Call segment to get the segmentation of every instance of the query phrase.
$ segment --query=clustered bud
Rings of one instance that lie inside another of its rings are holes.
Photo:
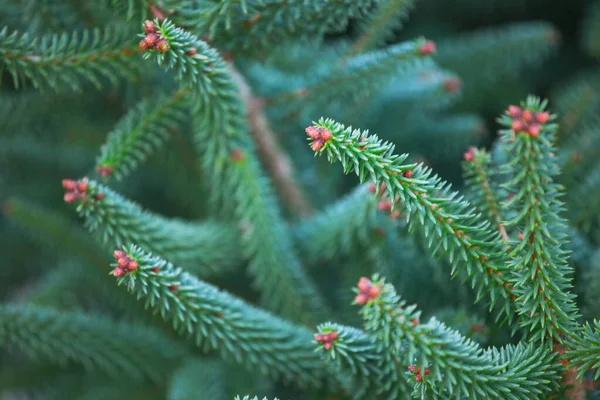
[[[475,147],[471,146],[472,147],[469,147],[468,151],[463,154],[463,157],[465,161],[469,162],[473,161],[473,160],[475,156]]]
[[[66,191],[64,197],[64,201],[68,203],[74,202],[75,200],[87,198],[88,187],[87,178],[83,179],[78,181],[67,179],[62,179],[62,186]]]
[[[328,332],[330,333],[316,334],[315,336],[315,340],[319,343],[323,344],[323,346],[325,350],[329,350],[331,349],[333,344],[338,337],[339,336],[337,332]]]
[[[116,277],[124,276],[126,274],[137,270],[139,265],[138,266],[138,261],[128,256],[124,251],[120,250],[116,250],[112,253],[114,257],[117,262],[117,265],[113,271],[112,270],[112,274]]]
[[[139,42],[139,48],[144,51],[154,49],[161,53],[167,52],[171,48],[168,42],[163,36],[158,33],[158,29],[155,23],[151,21],[147,20],[144,23],[144,31],[147,35]]]
[[[305,130],[308,136],[314,140],[311,146],[313,151],[318,151],[322,149],[325,144],[331,139],[332,135],[330,130],[326,128],[312,126],[308,126]]]
[[[539,112],[535,113],[528,110],[524,110],[520,107],[513,105],[508,107],[507,113],[513,120],[511,128],[515,132],[527,133],[530,137],[539,137],[541,126],[550,120],[550,114],[546,112]]]
[[[377,298],[380,293],[380,287],[372,283],[369,279],[365,277],[361,277],[357,285],[359,292],[355,298],[355,302],[360,305],[363,305]]]
[[[420,382],[425,376],[429,375],[430,371],[429,369],[426,369],[422,375],[421,372],[420,368],[417,368],[413,365],[409,365],[408,370],[409,372],[414,375],[414,378],[416,382]]]
[[[444,89],[445,89],[447,93],[457,93],[460,89],[462,86],[462,80],[458,78],[449,78],[444,81]]]
[[[96,168],[96,172],[102,176],[104,178],[108,177],[113,171],[113,167],[111,166],[99,166]]]
[[[429,40],[419,47],[419,54],[422,55],[428,55],[434,53],[436,50],[436,46],[435,42]]]

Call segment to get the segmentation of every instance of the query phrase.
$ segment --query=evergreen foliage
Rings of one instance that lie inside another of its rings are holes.
[[[5,0],[0,13],[0,398],[187,400],[350,399],[361,400],[448,399],[594,399],[600,396],[600,149],[600,94],[599,63],[600,1],[350,0]]]

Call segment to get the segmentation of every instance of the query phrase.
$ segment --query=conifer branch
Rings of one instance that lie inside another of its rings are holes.
[[[174,71],[182,86],[192,88],[192,99],[196,115],[195,138],[196,146],[204,168],[208,173],[215,205],[219,199],[225,206],[220,208],[232,211],[233,216],[243,229],[242,242],[245,254],[250,261],[249,269],[254,279],[254,284],[260,289],[264,305],[286,317],[306,322],[312,321],[328,313],[326,303],[309,278],[293,251],[290,232],[282,219],[269,182],[263,175],[246,127],[246,117],[239,93],[224,62],[213,49],[187,32],[174,26],[169,20],[161,24],[156,21],[153,29],[160,36],[146,57],[156,54],[159,63]]]
[[[377,198],[365,185],[360,185],[346,196],[320,212],[308,218],[301,219],[294,229],[295,242],[306,266],[317,267],[319,261],[330,261],[337,257],[350,254],[356,247],[358,243],[368,243],[373,236],[377,227]]]
[[[505,206],[515,211],[515,216],[505,224],[519,228],[519,243],[512,249],[508,266],[512,273],[510,279],[515,294],[518,313],[523,317],[519,324],[532,335],[531,339],[546,342],[556,341],[561,344],[565,336],[573,335],[579,328],[576,321],[578,314],[574,295],[570,293],[572,268],[568,264],[568,252],[561,248],[566,239],[565,231],[566,221],[559,216],[563,205],[559,199],[563,187],[553,182],[559,171],[554,158],[555,151],[554,146],[556,125],[550,122],[553,118],[545,109],[546,103],[530,96],[520,107],[513,106],[498,120],[506,129],[500,132],[504,149],[509,158],[503,167],[503,172],[509,179],[503,186],[513,195]]]
[[[497,190],[490,178],[491,160],[485,149],[478,149],[474,147],[470,147],[468,151],[464,155],[464,160],[462,167],[466,186],[471,190],[473,203],[476,208],[483,211],[485,216],[497,227],[498,231],[506,246],[511,247],[508,243],[509,238],[503,223],[503,219],[500,213],[500,202],[497,195]]]
[[[408,158],[407,154],[400,155],[393,154],[394,146],[381,140],[375,135],[369,135],[367,131],[353,130],[329,119],[321,119],[318,123],[305,129],[312,140],[311,148],[319,154],[326,152],[330,162],[341,161],[345,173],[356,172],[361,182],[370,178],[378,187],[383,184],[388,199],[396,199],[391,205],[393,211],[401,203],[410,227],[421,231],[432,242],[437,239],[434,254],[441,248],[453,266],[451,275],[455,274],[458,266],[462,266],[461,272],[470,279],[479,299],[485,292],[490,295],[490,308],[500,299],[504,299],[499,315],[512,321],[513,315],[512,306],[509,301],[512,297],[512,290],[508,284],[508,272],[504,264],[506,260],[498,233],[489,230],[489,223],[483,222],[473,210],[470,204],[455,192],[451,192],[451,186],[433,174],[431,170],[421,164],[401,164]],[[461,258],[464,264],[457,262]]]
[[[349,56],[353,56],[376,47],[383,44],[388,37],[397,29],[403,20],[407,18],[409,12],[414,6],[416,0],[385,0],[380,2],[377,9],[369,14],[370,15],[361,22],[362,28],[362,33],[352,46]]]
[[[369,52],[346,59],[343,65],[335,65],[326,71],[321,73],[304,87],[288,93],[280,94],[273,98],[268,99],[270,105],[278,105],[290,108],[325,106],[337,101],[343,101],[347,104],[354,104],[369,98],[376,93],[393,78],[432,65],[431,56],[435,51],[435,44],[423,38],[394,45],[381,50]]]
[[[362,278],[358,285],[357,296],[355,302],[363,306],[361,310],[366,331],[371,335],[384,352],[396,357],[401,364],[409,364],[409,370],[414,376],[415,386],[413,394],[428,395],[434,398],[504,398],[523,399],[542,398],[558,387],[559,365],[553,362],[554,354],[546,347],[541,347],[533,343],[526,345],[508,346],[500,350],[492,349],[485,351],[475,343],[433,318],[424,324],[420,320],[421,312],[413,305],[408,305],[397,294],[394,287],[375,275],[372,279]]]
[[[85,185],[85,192],[80,191],[74,200],[78,203],[76,212],[85,219],[86,227],[92,232],[105,244],[111,247],[121,247],[129,243],[136,243],[157,255],[173,262],[202,277],[209,277],[229,272],[243,265],[244,257],[239,248],[239,234],[234,226],[213,222],[188,222],[178,218],[167,218],[144,210],[136,203],[125,198],[103,185],[91,180],[77,181],[67,181],[67,196],[74,192],[69,190],[70,186],[76,187]]]
[[[594,371],[594,381],[600,377],[600,321],[594,319],[592,327],[589,323],[585,323],[582,330],[582,335],[573,335],[573,341],[568,344],[566,355],[567,359],[576,366],[578,372],[577,379],[583,380],[585,374],[590,370]]]
[[[248,0],[227,0],[216,2],[174,1],[167,5],[174,12],[170,17],[179,25],[195,34],[208,36],[209,40],[219,47],[238,53],[243,52],[253,54],[258,54],[268,48],[279,45],[289,39],[300,40],[304,39],[321,40],[326,33],[344,30],[351,18],[361,18],[377,0],[356,0],[349,2],[345,0],[276,0],[272,1]]]
[[[167,395],[167,400],[194,400],[199,398],[201,393],[202,398],[213,400],[230,400],[226,393],[224,385],[227,378],[221,361],[198,359],[192,359],[176,370],[171,378]]]
[[[199,347],[217,350],[226,360],[232,360],[275,379],[281,378],[288,382],[294,382],[303,387],[320,388],[327,382],[335,387],[337,378],[328,372],[328,367],[313,350],[310,331],[300,326],[294,325],[253,307],[239,299],[208,284],[168,262],[143,251],[131,245],[126,252],[118,250],[114,253],[117,260],[112,274],[117,277],[119,285],[124,285],[156,313],[160,314],[164,320],[170,321],[179,334],[190,337]]]
[[[131,32],[119,28],[91,29],[71,34],[50,35],[39,38],[33,38],[27,33],[10,32],[5,26],[0,32],[0,70],[5,70],[12,76],[15,87],[19,87],[28,80],[35,88],[42,89],[47,86],[56,91],[65,89],[80,90],[84,79],[100,89],[103,85],[100,78],[108,79],[114,85],[120,77],[135,77],[137,58],[139,51],[131,41]]]
[[[100,155],[96,161],[96,171],[103,177],[113,177],[119,181],[126,176],[149,156],[160,148],[166,141],[171,131],[181,124],[187,117],[188,106],[186,96],[190,89],[183,89],[169,95],[160,95],[143,101],[123,117],[108,135],[106,143],[102,146]]]
[[[71,223],[69,219],[58,214],[47,208],[43,207],[28,200],[15,197],[7,200],[3,206],[4,214],[10,219],[33,235],[38,242],[43,243],[50,248],[59,248],[63,251],[67,251],[72,257],[76,257],[92,265],[104,265],[109,258],[102,252],[93,239],[89,237],[85,230]]]
[[[76,199],[78,214],[84,218],[86,227],[105,244],[115,247],[119,247],[132,242],[137,243],[149,251],[178,265],[200,277],[206,279],[228,272],[242,265],[245,259],[240,243],[239,234],[233,225],[213,221],[187,222],[177,218],[168,218],[146,211],[138,204],[115,192],[106,186],[92,180],[86,180],[86,194]],[[365,185],[358,187],[351,193],[310,218],[302,219],[292,230],[294,242],[303,263],[312,268],[318,267],[320,262],[351,254],[360,243],[369,243],[382,234],[378,221],[377,198],[372,189]],[[85,237],[83,230],[75,236]],[[41,221],[45,217],[39,216],[34,220]],[[32,213],[31,207],[27,207],[27,213]]]
[[[41,358],[62,366],[74,362],[92,370],[99,370],[109,375],[117,377],[125,371],[128,379],[137,380],[148,378],[160,383],[186,355],[185,348],[158,334],[154,330],[145,329],[138,325],[133,326],[114,322],[103,317],[57,310],[31,305],[0,305],[0,346],[15,346],[34,358]]]
[[[325,323],[318,326],[315,338],[318,350],[326,353],[327,358],[334,362],[340,373],[348,376],[350,381],[347,389],[352,399],[398,399],[409,396],[410,390],[396,363],[392,361],[380,350],[368,335],[358,329],[333,323]]]
[[[245,107],[248,111],[248,119],[251,133],[256,144],[257,150],[262,159],[264,165],[269,172],[276,188],[286,204],[289,212],[298,216],[305,216],[312,213],[312,208],[295,177],[295,171],[291,160],[281,148],[276,134],[272,129],[263,112],[262,100],[254,96],[244,78],[234,67],[230,65],[229,72],[239,88]]]

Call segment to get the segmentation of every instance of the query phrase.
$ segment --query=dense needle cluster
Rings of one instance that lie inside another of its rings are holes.
[[[600,377],[599,267],[600,231],[600,185],[598,112],[600,81],[593,72],[570,81],[562,74],[577,69],[578,58],[589,68],[599,59],[600,4],[582,10],[581,47],[566,68],[548,68],[544,61],[556,50],[562,25],[539,19],[539,6],[504,7],[491,2],[458,1],[421,3],[413,0],[209,1],[27,1],[0,8],[0,198],[0,251],[5,259],[0,283],[0,396],[72,399],[220,399],[268,400],[285,389],[286,399],[387,400],[432,399],[582,400],[592,396]],[[499,137],[485,137],[482,127],[493,127],[492,113],[499,113],[523,88],[534,87],[551,94],[550,80],[566,84],[547,103],[533,96],[499,116]],[[400,27],[414,12],[417,19],[399,36]],[[553,16],[568,2],[550,0]],[[532,69],[545,78],[531,82]]]

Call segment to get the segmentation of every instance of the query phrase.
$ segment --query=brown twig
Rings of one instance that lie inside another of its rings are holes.
[[[305,216],[311,214],[312,208],[295,180],[293,166],[291,160],[279,145],[276,136],[263,113],[263,104],[261,99],[254,97],[250,88],[241,74],[230,64],[229,68],[231,75],[238,86],[248,113],[248,120],[252,137],[256,144],[257,150],[262,161],[273,179],[276,189],[283,198],[289,211],[298,216]]]
[[[588,388],[586,384],[577,378],[578,373],[577,366],[572,364],[567,360],[564,357],[567,351],[564,346],[555,341],[553,350],[557,353],[560,358],[559,361],[565,368],[562,374],[563,379],[562,380],[563,387],[569,387],[565,393],[565,395],[568,399],[575,400],[585,400]],[[550,397],[551,400],[554,397]]]

